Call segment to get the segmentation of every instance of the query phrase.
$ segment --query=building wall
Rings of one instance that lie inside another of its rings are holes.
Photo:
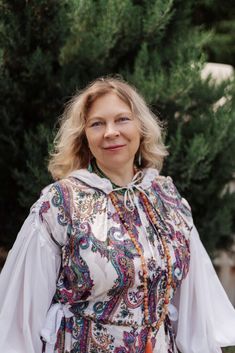
[[[234,306],[235,308],[235,244],[234,244],[230,251],[220,251],[214,261],[214,264],[220,280],[230,300]]]

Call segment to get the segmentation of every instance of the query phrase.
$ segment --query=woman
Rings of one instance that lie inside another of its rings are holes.
[[[183,353],[214,353],[221,352],[219,347],[235,344],[235,312],[228,300],[216,276],[210,261],[200,241],[193,223],[189,205],[178,193],[171,179],[159,175],[163,159],[168,154],[162,141],[160,124],[135,89],[122,81],[113,78],[97,79],[82,92],[74,97],[67,107],[55,143],[55,150],[49,164],[49,169],[56,182],[44,189],[41,197],[33,206],[19,234],[1,275],[0,300],[2,305],[0,317],[0,348],[3,353],[96,353],[100,352],[127,353],[173,353],[179,350]]]

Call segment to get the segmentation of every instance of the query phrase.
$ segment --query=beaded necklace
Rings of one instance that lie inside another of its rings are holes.
[[[151,338],[153,330],[157,333],[161,325],[164,321],[168,312],[168,305],[170,300],[171,290],[172,286],[174,286],[171,269],[172,269],[170,252],[166,241],[163,235],[161,237],[161,227],[159,224],[155,214],[153,211],[153,207],[145,194],[146,193],[141,192],[140,195],[144,205],[147,214],[150,221],[158,232],[160,236],[166,258],[167,266],[167,280],[164,301],[161,314],[159,320],[153,323],[150,322],[149,306],[148,283],[148,270],[144,255],[139,244],[131,230],[129,224],[125,220],[122,213],[118,203],[119,200],[115,193],[124,194],[126,190],[116,190],[109,194],[111,200],[118,215],[132,242],[135,247],[137,252],[140,257],[143,276],[143,280],[144,296],[143,300],[144,310],[144,320],[145,324],[148,329],[147,340],[146,342],[145,353],[153,353],[152,343]],[[101,177],[109,179],[114,189],[121,187],[112,182],[103,172],[98,166],[95,160],[91,162],[93,171]],[[134,170],[136,173],[137,171],[135,168]]]
[[[140,257],[143,276],[144,300],[143,298],[144,312],[144,320],[145,324],[149,330],[148,332],[146,345],[145,349],[145,353],[151,353],[153,352],[151,339],[152,331],[154,331],[157,333],[166,316],[168,312],[168,306],[170,298],[171,292],[172,283],[171,262],[171,258],[169,249],[166,241],[162,235],[161,239],[167,263],[167,281],[165,294],[164,298],[164,302],[161,315],[158,321],[151,324],[149,317],[150,317],[149,312],[148,286],[148,270],[144,255],[138,242],[130,229],[129,224],[125,220],[118,204],[118,198],[113,191],[110,195],[111,200],[119,216],[121,221],[129,235],[131,240],[135,247],[137,252]],[[159,234],[161,235],[161,230],[156,217],[152,209],[152,206],[149,201],[147,197],[144,193],[141,193],[141,197],[148,216],[153,225],[157,229]]]

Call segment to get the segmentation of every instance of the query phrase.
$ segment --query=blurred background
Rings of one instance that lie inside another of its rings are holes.
[[[47,171],[47,161],[53,138],[58,127],[57,121],[71,95],[97,77],[112,74],[118,74],[138,88],[156,114],[167,123],[166,141],[170,154],[161,173],[171,175],[180,191],[188,200],[192,207],[195,222],[200,233],[202,240],[213,260],[222,282],[235,305],[235,249],[234,244],[235,224],[235,85],[233,68],[235,64],[235,3],[231,0],[87,0],[0,0],[0,120],[0,260],[2,264],[30,207],[40,195],[40,190],[52,180]]]

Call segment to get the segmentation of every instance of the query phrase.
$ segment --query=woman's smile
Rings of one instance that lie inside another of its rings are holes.
[[[126,146],[124,145],[126,144],[118,144],[120,145],[116,144],[118,145],[113,145],[105,147],[102,147],[106,150],[111,151],[116,151],[121,149]]]

